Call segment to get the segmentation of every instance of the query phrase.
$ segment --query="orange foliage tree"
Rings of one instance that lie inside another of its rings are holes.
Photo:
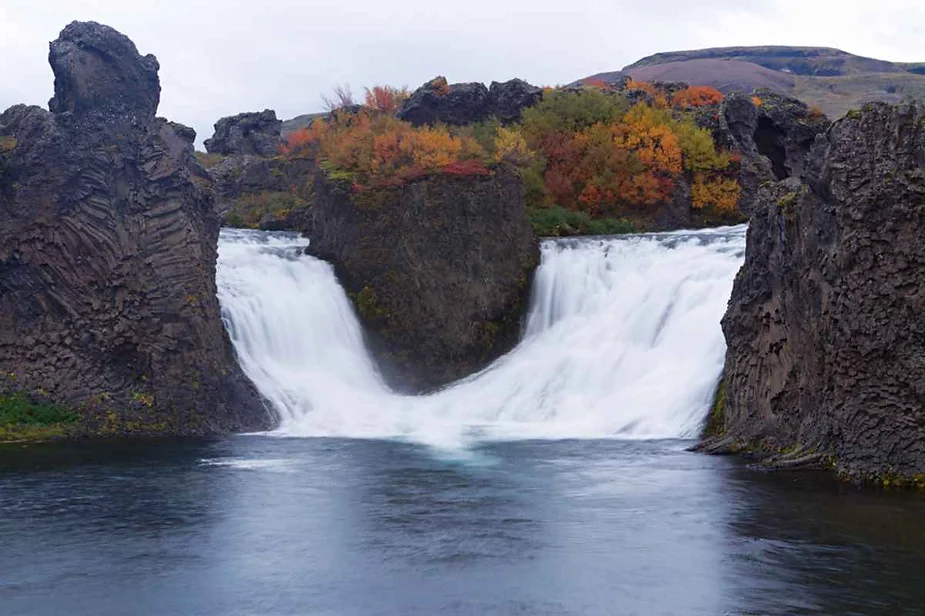
[[[732,213],[737,210],[740,193],[739,183],[733,178],[727,178],[720,176],[711,176],[707,174],[697,173],[693,176],[692,191],[692,207],[697,210],[710,206],[715,207],[719,212]]]
[[[308,127],[290,135],[285,153],[293,157],[307,152],[317,157],[321,165],[340,177],[353,179],[356,187],[396,185],[431,173],[442,172],[458,175],[475,175],[487,173],[488,169],[484,163],[485,153],[473,138],[452,135],[445,127],[415,127],[391,116],[360,111],[359,113],[336,112],[327,119],[317,119]]]
[[[712,87],[706,86],[691,86],[675,93],[672,99],[672,106],[679,109],[688,109],[722,102],[724,98],[723,94],[718,90]]]
[[[603,89],[608,87],[608,84],[603,80],[599,78],[585,78],[581,83],[583,86]]]
[[[722,95],[711,88],[688,88],[676,93],[669,108],[663,90],[651,84],[630,81],[628,88],[646,91],[648,100],[629,107],[628,99],[612,91],[591,88],[576,92],[547,92],[542,103],[524,113],[523,123],[504,127],[496,121],[451,129],[444,126],[416,127],[393,116],[405,91],[381,86],[366,90],[366,109],[356,113],[341,109],[291,134],[282,150],[285,156],[312,156],[333,176],[352,181],[354,190],[401,184],[434,173],[467,176],[489,174],[489,165],[508,164],[521,169],[532,204],[555,205],[585,212],[593,217],[623,215],[627,208],[648,208],[671,201],[680,181],[689,182],[693,209],[712,208],[719,212],[736,212],[739,195],[737,156],[718,150],[709,130],[697,126],[687,109],[722,100]]]
[[[631,91],[635,90],[644,92],[649,95],[653,105],[658,108],[664,108],[668,106],[668,96],[665,90],[651,83],[630,79],[626,84],[626,89]]]
[[[377,85],[372,88],[365,88],[364,106],[385,113],[393,114],[398,111],[404,101],[410,96],[407,87],[397,88],[391,86]]]

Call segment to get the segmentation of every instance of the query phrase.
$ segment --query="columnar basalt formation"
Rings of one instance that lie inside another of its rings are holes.
[[[921,239],[925,224],[925,108],[914,103],[893,107],[878,102],[837,121],[825,136],[818,137],[809,158],[804,181],[792,178],[762,189],[749,227],[746,261],[736,280],[723,327],[728,345],[725,373],[725,418],[709,447],[720,450],[748,445],[766,453],[789,452],[775,462],[786,465],[799,461],[829,462],[848,477],[925,482],[925,294],[925,246]]]
[[[0,374],[4,374],[0,387],[43,390],[55,401],[79,410],[87,432],[201,434],[267,427],[273,422],[260,398],[238,367],[220,316],[215,283],[216,250],[219,227],[206,177],[193,156],[193,130],[155,117],[160,91],[155,56],[141,56],[128,38],[103,24],[73,22],[51,46],[49,60],[55,75],[55,93],[48,110],[18,105],[0,115]]]

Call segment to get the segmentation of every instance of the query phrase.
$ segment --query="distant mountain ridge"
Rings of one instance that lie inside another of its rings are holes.
[[[600,73],[585,79],[615,80],[620,74],[628,74],[635,79],[646,81],[683,81],[693,85],[713,86],[724,92],[739,91],[751,92],[759,88],[768,88],[778,93],[797,97],[808,104],[818,106],[830,117],[838,117],[871,101],[897,103],[906,100],[925,101],[925,63],[900,63],[859,56],[838,49],[823,47],[758,46],[714,48],[657,53],[638,60],[618,72]]]
[[[822,47],[759,46],[755,47],[731,47],[657,53],[646,57],[624,68],[624,71],[674,62],[703,59],[720,60],[735,60],[753,63],[775,71],[788,72],[795,75],[829,77],[871,73],[903,73],[909,71],[898,63],[859,56],[838,49]]]

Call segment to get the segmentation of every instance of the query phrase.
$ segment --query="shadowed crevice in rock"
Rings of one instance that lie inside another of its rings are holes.
[[[758,152],[770,161],[773,173],[776,179],[781,180],[785,179],[789,176],[786,164],[786,152],[784,147],[780,142],[783,135],[769,118],[761,117],[758,122],[754,135],[755,142]]]

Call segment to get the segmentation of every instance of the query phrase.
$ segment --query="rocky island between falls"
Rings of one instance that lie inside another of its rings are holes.
[[[219,228],[224,225],[300,232],[310,238],[308,253],[330,262],[364,329],[365,341],[386,383],[401,393],[428,392],[475,373],[517,345],[540,255],[537,237],[697,228],[750,221],[745,258],[722,324],[728,347],[723,378],[701,448],[710,453],[746,452],[769,468],[828,467],[851,479],[925,486],[925,418],[923,414],[920,274],[925,262],[918,243],[925,204],[925,114],[920,104],[871,104],[832,123],[818,109],[772,89],[723,93],[703,85],[638,81],[621,72],[559,88],[539,88],[522,81],[452,84],[440,76],[413,92],[381,87],[371,89],[362,105],[346,99],[329,112],[282,123],[271,109],[219,119],[203,153],[194,153],[195,131],[156,116],[160,93],[156,57],[140,55],[128,37],[94,22],[73,22],[50,47],[56,89],[48,109],[14,105],[0,119],[0,440],[57,436],[202,435],[271,428],[278,418],[240,368],[220,315],[215,277]]]

